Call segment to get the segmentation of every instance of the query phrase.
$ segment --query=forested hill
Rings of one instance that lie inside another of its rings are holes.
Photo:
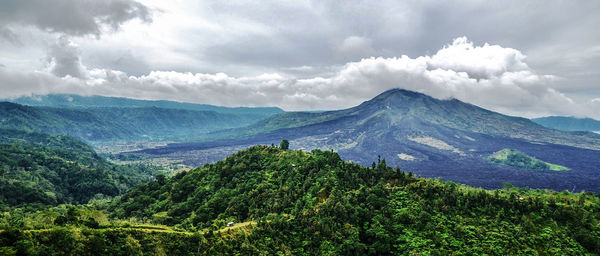
[[[108,162],[96,154],[92,148],[82,142],[71,137],[28,132],[13,130],[0,129],[0,207],[34,203],[43,204],[76,203],[84,203],[95,196],[117,196],[138,183],[150,181],[150,176],[158,172],[151,167],[142,165],[116,165]]]
[[[257,224],[250,233],[238,232],[232,239],[219,241],[209,237],[197,246],[209,246],[230,254],[246,253],[308,255],[570,255],[600,254],[600,195],[592,193],[573,193],[519,189],[509,186],[499,190],[484,190],[439,180],[418,178],[386,165],[385,159],[379,160],[369,168],[343,161],[335,152],[315,150],[310,152],[286,150],[267,146],[254,146],[216,163],[178,174],[169,180],[160,179],[137,187],[124,195],[109,210],[115,218],[130,218],[169,225],[192,231],[218,230],[231,221]]]
[[[221,129],[241,126],[250,124],[265,118],[265,114],[239,114],[221,113],[213,111],[204,111],[151,107],[100,107],[80,108],[32,107],[6,102],[0,102],[0,128],[6,128],[66,135],[73,136],[88,141],[107,141],[120,140],[131,141],[150,140],[154,141],[161,140],[180,140],[191,139],[200,134]]]

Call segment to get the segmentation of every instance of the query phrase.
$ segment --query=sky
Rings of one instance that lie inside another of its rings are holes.
[[[546,1],[384,1],[200,1],[120,0],[98,1],[49,0],[0,0],[0,98],[11,98],[33,95],[56,94],[102,95],[146,99],[159,99],[227,106],[276,106],[289,111],[342,109],[357,105],[391,88],[402,88],[421,92],[440,99],[454,98],[505,114],[528,117],[555,115],[600,118],[600,1]]]

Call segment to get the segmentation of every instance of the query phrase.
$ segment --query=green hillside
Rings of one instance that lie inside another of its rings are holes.
[[[35,203],[42,204],[77,203],[84,203],[96,196],[117,196],[136,184],[148,181],[151,175],[159,173],[157,169],[150,166],[140,165],[116,165],[108,162],[97,155],[91,147],[71,137],[0,129],[0,206]]]
[[[161,178],[136,187],[106,207],[106,200],[78,206],[60,206],[36,212],[23,212],[16,209],[4,213],[0,218],[0,253],[7,255],[45,255],[49,251],[65,255],[354,255],[600,255],[600,196],[592,193],[574,193],[520,189],[508,186],[503,189],[490,191],[438,180],[418,178],[387,166],[384,159],[369,168],[345,162],[334,152],[315,150],[309,152],[285,150],[266,146],[255,146],[215,163],[180,173],[169,179]],[[226,228],[228,222],[240,223]]]
[[[491,155],[488,160],[492,162],[512,166],[520,169],[531,170],[539,170],[564,171],[569,170],[569,168],[559,165],[548,163],[535,158],[525,154],[517,150],[509,149],[503,149]]]
[[[535,190],[523,190],[511,189],[488,191],[436,180],[418,178],[387,166],[384,160],[370,169],[345,162],[334,152],[316,150],[309,153],[298,151],[285,151],[272,147],[257,146],[238,153],[222,161],[180,174],[165,182],[157,181],[139,186],[122,196],[110,210],[113,217],[126,218],[135,217],[140,220],[200,231],[222,227],[229,221],[258,221],[258,225],[253,231],[253,240],[246,242],[251,245],[262,244],[269,253],[348,255],[381,254],[404,255],[418,252],[424,255],[440,255],[454,254],[482,255],[555,254],[559,252],[569,254],[600,253],[600,228],[599,224],[600,198],[592,193],[574,194]]]

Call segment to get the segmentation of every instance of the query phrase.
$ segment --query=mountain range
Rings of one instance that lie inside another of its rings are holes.
[[[133,141],[187,141],[205,133],[222,129],[239,127],[248,125],[283,111],[277,108],[230,108],[207,105],[173,102],[169,101],[150,101],[94,96],[86,97],[74,95],[49,95],[36,97],[24,97],[12,100],[13,102],[0,102],[0,128],[17,129],[54,134],[68,135],[79,138],[88,142]]]
[[[568,131],[585,131],[600,132],[600,121],[594,119],[588,118],[582,118],[559,116],[547,116],[549,117],[534,118],[532,121],[546,127],[559,130]]]
[[[308,150],[318,148],[335,150],[345,159],[364,165],[371,165],[377,155],[386,160],[388,164],[427,177],[436,177],[488,188],[501,187],[503,182],[508,182],[521,186],[562,190],[574,190],[599,191],[600,136],[587,132],[567,132],[546,128],[528,119],[503,115],[454,99],[444,100],[436,99],[421,93],[399,89],[391,89],[353,108],[319,113],[291,112],[279,114],[245,127],[210,133],[210,139],[195,143],[177,143],[136,152],[143,155],[177,158],[190,165],[200,165],[218,160],[225,156],[250,145],[278,143],[281,139],[289,139],[291,148]],[[517,150],[542,161],[566,167],[570,171],[530,170],[491,162],[487,159],[493,154],[504,149]]]
[[[177,109],[199,111],[214,111],[220,113],[235,114],[258,115],[267,116],[284,112],[280,108],[272,107],[236,107],[232,108],[205,104],[199,104],[160,100],[141,100],[126,98],[99,96],[95,95],[91,96],[83,96],[71,94],[52,94],[48,95],[37,95],[27,96],[11,99],[3,99],[6,101],[23,105],[34,106],[69,108],[118,107],[131,107],[136,108],[151,107],[171,109]]]

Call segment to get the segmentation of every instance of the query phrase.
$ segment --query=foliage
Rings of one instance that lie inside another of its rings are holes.
[[[280,148],[283,150],[288,150],[289,148],[289,141],[287,140],[282,140],[280,143]]]
[[[51,135],[39,133],[31,133],[13,130],[0,130],[0,206],[7,205],[17,205],[27,203],[48,204],[71,203],[84,203],[92,198],[113,197],[125,192],[129,188],[139,183],[148,181],[152,175],[159,174],[159,169],[148,165],[115,165],[98,156],[91,147],[71,137]]]
[[[384,158],[369,168],[345,162],[334,152],[315,150],[310,152],[283,150],[273,146],[254,146],[216,163],[178,174],[169,179],[159,175],[154,181],[138,186],[114,201],[93,200],[87,205],[62,205],[40,209],[10,208],[0,216],[0,254],[5,255],[162,255],[596,255],[600,254],[600,195],[591,193],[574,193],[516,188],[508,183],[504,189],[490,191],[433,179],[422,179],[387,166]],[[230,220],[241,224],[233,227],[225,227]]]
[[[511,188],[489,191],[437,180],[416,178],[399,170],[388,167],[383,160],[368,168],[345,162],[334,152],[315,150],[309,153],[298,151],[284,151],[274,147],[257,146],[233,155],[222,161],[179,174],[161,184],[157,180],[137,187],[124,195],[109,208],[113,217],[130,218],[178,227],[193,231],[217,230],[230,221],[254,221],[258,223],[243,245],[248,246],[260,246],[260,250],[268,254],[327,254],[331,255],[364,254],[408,255],[412,254],[435,255],[565,254],[569,255],[600,254],[600,228],[599,224],[600,196],[590,193],[572,193]]]

